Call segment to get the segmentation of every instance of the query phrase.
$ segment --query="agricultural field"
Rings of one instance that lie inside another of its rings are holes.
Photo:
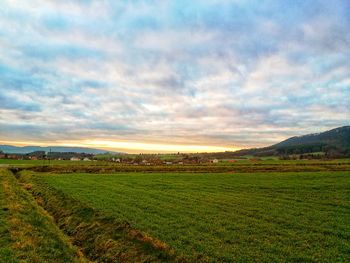
[[[1,170],[0,183],[1,210],[0,215],[0,262],[19,262],[24,259],[30,262],[34,257],[37,262],[70,262],[84,262],[88,260],[102,262],[350,262],[350,171],[348,159],[325,162],[319,161],[302,162],[266,160],[259,163],[223,163],[215,165],[189,166],[192,170],[182,171],[179,166],[136,167],[110,164],[72,165],[55,164],[49,167],[16,165]],[[213,167],[219,167],[221,172],[212,172]],[[39,249],[32,250],[37,244],[41,244]],[[30,243],[27,229],[31,230]]]
[[[221,159],[219,163],[187,164],[157,165],[158,164],[147,165],[138,165],[119,163],[100,161],[84,162],[86,161],[51,161],[49,164],[48,161],[16,160],[0,159],[0,167],[15,167],[34,170],[40,172],[55,172],[59,173],[76,172],[99,173],[128,172],[192,172],[197,173],[220,172],[250,173],[261,172],[289,172],[334,171],[350,171],[350,159],[322,160],[277,160],[273,159],[261,160],[253,160],[245,159],[234,162],[229,162]]]
[[[78,166],[76,165],[85,166],[94,166],[107,165],[110,163],[103,161],[80,161],[60,160],[50,160],[50,162],[47,160],[25,160],[5,159],[0,159],[0,167],[19,166],[34,166],[38,167],[43,166]]]
[[[350,181],[349,172],[317,172],[307,173],[205,174],[157,173],[93,174],[35,175],[36,180],[102,213],[107,216],[120,221],[126,221],[132,226],[163,242],[181,255],[193,260],[200,258],[214,262],[253,261],[302,261],[330,262],[334,260],[342,262],[349,260],[350,242],[350,226],[349,222],[350,208]]]
[[[0,165],[7,166],[16,166],[20,165],[33,166],[38,166],[59,165],[86,165],[90,166],[95,165],[104,165],[107,163],[102,161],[97,162],[89,161],[80,161],[60,160],[50,160],[50,162],[47,160],[26,160],[6,159],[0,159]]]

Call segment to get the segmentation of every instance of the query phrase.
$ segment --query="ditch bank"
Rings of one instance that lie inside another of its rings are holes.
[[[52,262],[60,263],[69,262],[75,262],[77,263],[88,262],[78,248],[72,245],[69,238],[57,227],[52,217],[41,207],[36,203],[31,194],[24,190],[10,171],[6,169],[0,169],[0,188],[1,198],[0,203],[2,207],[0,234],[0,262],[39,262],[37,263]]]
[[[58,190],[51,187],[44,182],[32,175],[30,171],[17,171],[15,175],[25,188],[35,199],[38,205],[44,208],[54,219],[57,226],[67,235],[72,239],[73,245],[77,246],[89,260],[100,262],[201,262],[208,262],[209,260],[200,256],[190,259],[182,255],[178,255],[175,250],[171,248],[166,244],[134,228],[127,221],[118,221],[113,218],[105,216],[94,209],[67,195]]]

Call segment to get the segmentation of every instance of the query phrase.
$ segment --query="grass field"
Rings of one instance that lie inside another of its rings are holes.
[[[4,262],[8,263],[15,262],[36,262],[40,263],[53,262],[57,263],[74,262],[87,262],[79,254],[77,249],[71,245],[69,240],[60,231],[51,218],[41,207],[37,205],[32,196],[23,189],[18,183],[15,177],[8,170],[0,169],[0,250],[0,262]]]
[[[3,185],[4,183],[4,177],[2,174],[6,171],[4,170],[0,170],[0,259],[4,262],[16,262],[13,251],[11,247],[12,243],[11,236],[9,229],[9,224],[7,220],[7,216],[8,210],[6,197]]]
[[[48,160],[26,160],[6,159],[0,159],[0,165],[16,165],[14,166],[21,165],[28,165],[39,166],[56,165],[90,165],[88,166],[95,165],[104,165],[107,163],[102,161],[97,162],[89,161],[80,161],[60,160],[50,160],[50,164]]]
[[[350,159],[324,160],[291,160],[285,161],[275,160],[253,161],[246,160],[233,163],[223,162],[216,164],[207,163],[203,164],[187,164],[165,165],[144,165],[122,164],[98,161],[92,162],[55,161],[48,165],[42,165],[41,161],[19,160],[0,160],[0,167],[24,169],[40,172],[65,173],[94,173],[147,172],[151,173],[158,172],[182,172],[205,173],[215,172],[222,173],[232,172],[239,173],[274,172],[307,172],[330,171],[350,171]]]
[[[345,172],[281,173],[248,173],[241,174],[223,173],[219,174],[207,173],[200,174],[182,173],[136,173],[102,174],[35,174],[33,178],[86,205],[113,219],[127,221],[135,228],[163,242],[180,254],[192,258],[201,258],[205,261],[224,262],[350,262],[350,172]]]
[[[271,157],[267,157],[257,161],[253,161],[249,159],[237,159],[235,163],[231,163],[226,160],[222,160],[214,166],[235,166],[243,164],[260,165],[276,164],[280,165],[293,164],[307,164],[305,165],[314,164],[332,164],[336,163],[345,164],[350,164],[350,158],[345,159],[323,160],[288,160],[280,160]],[[120,166],[121,164],[111,162],[107,162],[100,160],[96,162],[92,161],[81,161],[59,160],[51,160],[50,165],[80,165],[93,166],[97,165],[110,166]],[[49,165],[49,164],[48,160],[26,160],[4,159],[0,159],[0,164],[13,165],[22,165],[45,166]],[[170,159],[172,160],[175,158],[171,156],[164,155],[163,159],[166,160]],[[214,164],[210,164],[211,166]]]

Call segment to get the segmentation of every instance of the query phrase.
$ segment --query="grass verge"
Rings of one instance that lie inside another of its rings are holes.
[[[8,218],[9,210],[8,205],[6,201],[6,196],[4,190],[3,183],[4,185],[4,176],[5,170],[0,170],[0,261],[3,262],[17,262],[19,261],[15,258],[14,253],[11,247],[12,243],[11,236],[9,229],[10,228],[7,220]]]
[[[38,206],[30,194],[23,190],[15,178],[10,171],[3,169],[0,172],[0,179],[1,183],[0,188],[2,212],[0,212],[0,219],[1,223],[0,232],[0,242],[1,246],[0,253],[0,262],[38,262],[36,263],[53,262],[57,263],[64,262],[87,262],[79,253],[76,248],[71,245],[67,237],[65,237],[55,225],[53,221],[43,209]]]

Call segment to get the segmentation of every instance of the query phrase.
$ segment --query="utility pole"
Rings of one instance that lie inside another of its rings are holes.
[[[50,163],[51,151],[51,147],[50,149],[48,159],[48,163],[50,167]]]

